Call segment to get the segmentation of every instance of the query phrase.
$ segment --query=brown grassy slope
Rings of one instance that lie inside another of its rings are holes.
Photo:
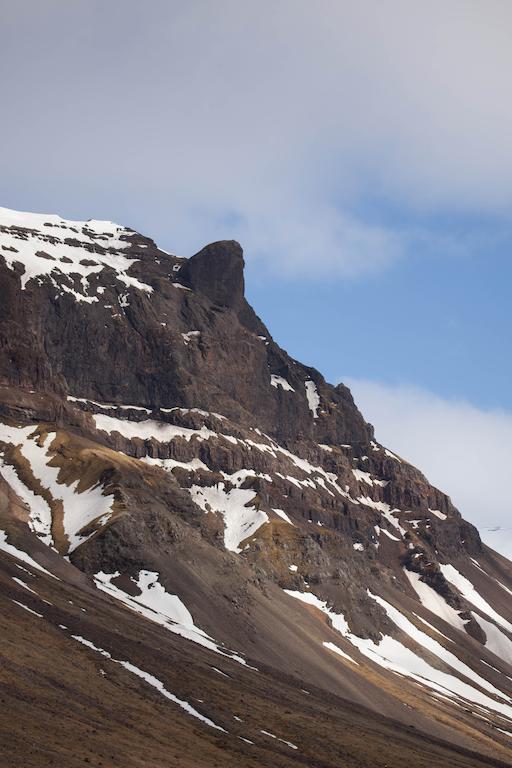
[[[324,691],[309,687],[305,694],[299,682],[276,673],[252,671],[190,643],[89,592],[45,576],[32,576],[21,570],[9,556],[0,553],[0,765],[4,768],[90,765],[99,768],[149,768],[235,766],[285,766],[403,768],[500,766],[506,764],[459,749],[372,713]],[[127,660],[160,679],[169,690],[228,731],[227,735],[213,729],[187,714],[138,677],[72,639],[71,634],[81,635],[110,652],[114,658]],[[297,745],[297,751],[261,733],[263,729]],[[44,615],[41,619],[13,603],[13,599]],[[24,581],[37,596],[12,579]],[[241,740],[239,736],[254,741],[254,746]]]

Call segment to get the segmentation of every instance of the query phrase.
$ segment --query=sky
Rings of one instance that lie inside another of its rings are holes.
[[[215,239],[238,239],[245,249],[247,295],[276,338],[293,356],[320,369],[330,382],[347,381],[379,439],[416,463],[479,527],[512,527],[512,506],[504,489],[512,452],[511,323],[509,294],[512,281],[512,100],[510,96],[512,5],[508,0],[282,0],[152,0],[151,4],[133,0],[0,0],[2,95],[0,130],[0,205],[79,219],[111,219],[150,235],[165,249],[187,257]]]

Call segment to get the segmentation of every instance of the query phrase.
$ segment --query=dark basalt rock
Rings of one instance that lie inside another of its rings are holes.
[[[255,425],[284,442],[314,437],[317,442],[367,444],[374,434],[361,415],[346,388],[329,386],[318,372],[291,359],[277,344],[244,298],[243,253],[236,241],[222,241],[207,246],[189,260],[177,259],[159,251],[151,241],[136,235],[125,255],[139,259],[130,266],[129,275],[151,286],[152,292],[128,288],[109,266],[89,277],[90,294],[96,298],[92,303],[76,299],[69,291],[81,292],[80,277],[58,273],[28,282],[24,290],[20,290],[20,271],[10,269],[0,261],[0,383],[60,395],[69,394],[102,402],[117,402],[149,407],[194,407],[221,413],[245,425]],[[314,380],[322,401],[319,417],[313,420],[303,383],[308,379]],[[271,386],[271,374],[286,376],[296,392],[292,395],[279,387]]]
[[[187,260],[162,252],[150,238],[122,229],[119,259],[124,271],[110,261],[82,281],[80,274],[65,274],[43,257],[42,275],[20,286],[25,270],[22,260],[9,269],[7,250],[0,250],[0,423],[33,425],[38,439],[54,434],[45,448],[48,466],[59,467],[59,483],[79,483],[113,497],[109,515],[87,520],[79,532],[82,542],[69,551],[69,560],[97,602],[92,574],[119,574],[111,583],[133,595],[141,593],[135,582],[143,569],[159,573],[159,583],[184,602],[198,626],[219,641],[254,658],[260,671],[267,664],[286,673],[385,712],[398,693],[397,717],[410,722],[422,689],[390,674],[382,691],[374,672],[367,676],[361,656],[349,667],[325,647],[327,641],[344,643],[325,616],[286,595],[283,590],[310,591],[345,619],[352,633],[380,644],[383,634],[401,640],[398,625],[374,596],[384,599],[439,642],[461,644],[464,657],[497,673],[475,608],[444,575],[439,563],[451,563],[475,581],[482,577],[482,595],[506,617],[508,593],[493,585],[509,583],[506,572],[482,545],[476,529],[464,521],[447,496],[430,484],[421,472],[374,441],[373,427],[365,422],[346,385],[329,385],[318,371],[291,358],[275,341],[244,297],[244,261],[241,246],[232,240],[212,243]],[[108,245],[91,227],[89,243],[68,237],[66,254],[54,262],[93,270]],[[461,631],[427,610],[403,569],[417,573],[466,623]],[[0,529],[19,530],[56,557],[27,527],[29,506],[4,495],[0,472]],[[51,497],[50,489],[38,487],[27,462],[4,428],[3,459],[33,491]],[[52,254],[50,235],[25,229],[23,243],[33,238]],[[52,516],[52,531],[61,553],[68,551],[67,532],[59,531]],[[229,509],[223,508],[223,496],[229,496]],[[113,658],[127,657],[112,649]]]
[[[205,247],[186,262],[180,271],[180,279],[190,288],[201,293],[210,299],[212,303],[221,307],[238,308],[244,297],[244,263],[242,247],[235,241],[218,241]]]
[[[478,642],[485,646],[487,638],[485,633],[478,622],[470,611],[466,611],[459,614],[461,619],[466,622],[465,627],[466,632]]]

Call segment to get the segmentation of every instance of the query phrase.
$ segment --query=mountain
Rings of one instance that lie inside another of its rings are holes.
[[[420,767],[512,765],[512,563],[482,543],[478,532],[415,467],[380,444],[344,385],[333,386],[281,349],[244,298],[244,259],[236,241],[212,243],[187,260],[165,252],[148,237],[108,221],[78,222],[0,209],[0,444],[1,766],[212,766]]]

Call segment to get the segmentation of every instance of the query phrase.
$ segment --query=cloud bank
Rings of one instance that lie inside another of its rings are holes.
[[[309,276],[314,258],[315,274],[348,277],[384,269],[416,248],[416,219],[448,213],[509,216],[512,193],[512,100],[507,98],[512,59],[512,5],[506,0],[445,0],[323,1],[284,0],[268,3],[232,0],[154,1],[53,0],[19,0],[2,8],[2,127],[0,192],[5,205],[49,209],[75,218],[109,217],[159,236],[163,245],[189,256],[208,240],[235,236],[244,243],[248,256],[270,269]]]
[[[433,484],[447,493],[465,518],[477,526],[484,540],[491,546],[512,559],[512,498],[508,486],[512,440],[512,414],[505,411],[484,411],[466,402],[447,400],[422,389],[405,386],[391,386],[375,382],[348,378],[343,380],[350,386],[357,404],[370,422],[374,424],[377,438],[422,470]]]

